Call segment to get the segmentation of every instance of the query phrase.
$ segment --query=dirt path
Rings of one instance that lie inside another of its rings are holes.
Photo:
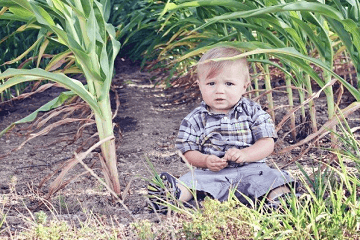
[[[121,135],[116,133],[117,143],[118,169],[123,190],[131,180],[130,187],[125,203],[135,218],[151,218],[156,217],[146,211],[146,202],[143,197],[146,192],[146,180],[152,177],[146,159],[150,161],[159,172],[167,171],[179,176],[186,172],[186,168],[177,155],[174,143],[181,120],[196,106],[196,102],[186,105],[165,105],[167,98],[164,91],[158,88],[154,88],[150,80],[150,74],[137,72],[118,74],[114,77],[113,86],[120,97],[120,107],[114,122],[121,128]],[[38,137],[25,144],[23,148],[1,159],[0,180],[0,205],[9,210],[7,217],[7,221],[13,231],[19,230],[26,225],[24,219],[35,209],[39,200],[45,196],[49,185],[54,176],[39,190],[38,185],[45,176],[52,173],[72,156],[73,152],[95,133],[94,125],[85,129],[80,139],[69,145],[69,141],[55,142],[61,138],[72,139],[78,128],[77,123],[65,125],[55,128],[46,135]],[[89,174],[72,180],[68,185],[53,196],[50,207],[43,206],[35,211],[43,210],[50,214],[49,209],[58,213],[57,219],[78,220],[86,220],[86,212],[91,211],[95,214],[110,216],[115,216],[120,223],[128,224],[130,219],[121,206],[112,202],[104,187],[100,184]],[[2,108],[0,114],[0,129],[2,130],[12,122],[20,119],[59,94],[59,89],[51,89],[24,100],[15,102]],[[27,136],[18,136],[24,132],[17,128],[10,133],[0,138],[0,155],[11,151],[25,140]],[[98,175],[101,176],[100,166],[97,157],[97,152],[93,152],[84,160],[87,164],[92,165]],[[76,166],[68,175],[67,180],[85,170],[80,166]]]

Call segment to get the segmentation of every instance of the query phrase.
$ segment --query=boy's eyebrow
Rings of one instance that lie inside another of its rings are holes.
[[[230,78],[221,78],[225,80],[226,81],[230,81],[235,82],[238,81]],[[203,80],[205,81],[212,81],[216,80],[216,77],[212,78],[207,78]]]

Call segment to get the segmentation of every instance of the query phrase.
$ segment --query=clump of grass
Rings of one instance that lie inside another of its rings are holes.
[[[35,221],[27,219],[30,227],[18,234],[17,239],[36,239],[40,240],[57,239],[126,239],[125,234],[124,227],[120,225],[115,223],[113,219],[111,219],[111,224],[106,224],[102,222],[100,218],[92,214],[88,214],[86,221],[83,221],[78,224],[56,218],[56,216],[48,220],[48,218],[44,212],[39,212],[34,216],[36,217]]]
[[[251,238],[254,232],[249,221],[249,217],[251,210],[241,205],[238,201],[233,199],[223,203],[220,203],[219,201],[206,198],[203,203],[203,209],[200,211],[196,211],[190,219],[188,216],[187,221],[183,221],[183,229],[181,230],[186,239],[238,239],[238,237],[245,238]]]
[[[136,237],[133,233],[128,231],[128,229],[124,224],[119,223],[116,216],[110,216],[104,220],[103,216],[97,215],[90,211],[83,209],[83,213],[78,216],[65,214],[64,215],[56,211],[56,207],[44,199],[38,196],[32,196],[44,202],[44,209],[37,212],[34,212],[26,206],[24,202],[25,209],[19,211],[16,222],[20,224],[15,226],[11,224],[14,220],[14,217],[7,219],[7,215],[10,210],[10,201],[15,198],[12,196],[0,195],[0,239],[35,239],[37,240],[62,239],[133,239]],[[17,201],[22,201],[21,197],[17,197]]]
[[[152,223],[148,220],[141,220],[143,221],[138,221],[133,223],[132,225],[136,231],[139,238],[143,240],[152,239],[156,238],[155,237],[155,234],[152,229]]]
[[[131,223],[128,229],[129,232],[133,232],[137,235],[133,239],[149,240],[152,239],[187,239],[182,229],[183,227],[182,223],[184,219],[183,218],[184,215],[176,213],[174,215],[162,218],[159,222],[156,223],[152,221],[145,219],[139,220]]]

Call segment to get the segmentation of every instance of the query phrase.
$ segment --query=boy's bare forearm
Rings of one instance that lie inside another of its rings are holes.
[[[203,154],[201,152],[193,150],[183,153],[188,162],[192,165],[196,167],[202,168],[206,168],[207,167],[206,162],[206,157],[209,155]]]
[[[263,138],[261,139],[260,139],[251,146],[243,149],[241,151],[245,154],[246,158],[245,161],[248,162],[253,162],[261,160],[269,156],[274,150],[274,142],[273,138]]]
[[[248,157],[249,158],[248,161],[251,162],[258,161],[267,157],[272,154],[272,153],[274,150],[274,139],[272,138],[263,138],[261,139],[260,139],[251,146],[247,148],[244,149],[244,151]]]

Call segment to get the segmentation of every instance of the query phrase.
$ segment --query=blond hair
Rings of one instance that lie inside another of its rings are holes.
[[[210,50],[203,55],[199,61],[197,67],[197,72],[199,79],[204,79],[211,78],[217,75],[220,70],[225,66],[229,66],[231,64],[238,64],[240,69],[241,67],[244,71],[243,72],[246,76],[246,82],[250,82],[248,62],[247,62],[246,58],[241,58],[233,60],[213,61],[208,61],[212,59],[230,57],[234,57],[243,53],[239,49],[232,47],[217,47]]]

